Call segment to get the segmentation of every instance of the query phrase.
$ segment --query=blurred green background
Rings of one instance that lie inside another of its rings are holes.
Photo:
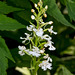
[[[12,74],[19,75],[29,75],[29,70],[25,67],[30,67],[30,62],[31,58],[30,57],[26,55],[21,57],[18,53],[18,45],[22,45],[20,38],[20,36],[24,36],[24,33],[27,32],[26,27],[27,26],[29,25],[29,21],[32,21],[34,24],[35,22],[31,20],[31,9],[34,8],[34,4],[32,3],[36,3],[40,0],[0,0],[0,75],[14,75]],[[56,48],[56,51],[46,51],[47,54],[48,52],[50,56],[53,60],[53,68],[50,72],[48,69],[45,73],[43,70],[39,69],[38,71],[38,75],[75,75],[75,0],[43,0],[44,4],[45,5],[43,6],[48,5],[48,9],[47,12],[48,16],[47,18],[43,18],[45,22],[48,21],[52,20],[53,21],[54,31],[58,32],[59,33],[55,36],[56,35],[52,35],[53,39],[52,39],[55,44],[54,44]],[[22,68],[23,66],[24,68],[24,69]],[[22,72],[23,71],[25,72]]]

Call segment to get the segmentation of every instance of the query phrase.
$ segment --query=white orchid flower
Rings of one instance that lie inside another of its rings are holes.
[[[43,60],[45,61],[41,61],[43,62],[39,64],[39,68],[40,67],[45,71],[48,69],[50,69],[51,71],[52,67],[51,66],[53,65],[46,60]]]
[[[44,39],[48,41],[52,39],[49,35],[46,34],[42,36],[41,39]]]
[[[21,56],[25,55],[24,50],[26,50],[26,47],[24,46],[18,46],[18,47],[20,51],[18,52]]]
[[[24,43],[28,40],[31,40],[28,38],[33,38],[29,36],[31,35],[27,33],[25,33],[26,37],[27,38],[20,37],[20,39],[25,39],[21,42]]]
[[[49,32],[55,34],[56,35],[58,33],[53,31],[53,29],[52,31],[53,27],[52,25],[48,30]]]
[[[27,25],[27,30],[32,31],[34,27],[33,25],[29,25],[29,28]]]
[[[42,58],[47,59],[48,62],[52,62],[52,60],[47,53],[46,55]]]
[[[34,28],[33,30],[36,34],[37,36],[42,37],[42,36],[44,32],[42,28],[37,28],[39,29]]]
[[[37,57],[41,56],[40,51],[38,47],[33,46],[33,48],[30,52],[29,50],[29,54]]]
[[[49,41],[45,44],[43,45],[46,47],[50,46],[49,47],[48,49],[51,50],[55,50],[56,48],[51,44],[54,42],[51,41]]]

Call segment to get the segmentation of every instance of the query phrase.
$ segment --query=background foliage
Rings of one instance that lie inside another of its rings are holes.
[[[31,8],[34,8],[34,4],[32,3],[36,3],[40,0],[0,0],[0,75],[14,75],[12,74],[20,75],[24,74],[25,75],[30,75],[28,68],[25,67],[30,67],[30,62],[31,58],[30,57],[26,55],[21,57],[18,53],[18,45],[21,45],[21,40],[19,38],[20,36],[24,36],[24,33],[27,32],[25,28],[26,28],[27,25],[29,25],[29,21],[33,21],[30,18],[30,17],[32,13],[30,12]],[[48,17],[43,19],[45,20],[43,21],[47,21],[52,20],[53,22],[54,30],[58,32],[59,33],[55,36],[53,36],[53,40],[55,43],[56,51],[51,51],[53,52],[47,51],[46,52],[50,54],[50,55],[53,60],[53,68],[50,72],[49,70],[45,72],[43,72],[40,68],[38,71],[38,75],[70,75],[75,75],[75,0],[43,0],[44,4],[45,5],[43,6],[48,5],[48,9],[47,11]],[[23,67],[25,68],[22,68]]]

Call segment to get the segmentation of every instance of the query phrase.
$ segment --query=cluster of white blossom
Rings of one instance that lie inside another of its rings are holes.
[[[39,64],[39,68],[40,66],[44,71],[48,69],[47,68],[51,70],[52,69],[51,65],[52,67],[52,62],[51,64],[52,60],[49,56],[50,55],[46,54],[47,55],[42,58],[46,59],[48,60],[41,61],[43,62]]]
[[[56,49],[52,44],[54,43],[50,40],[53,39],[48,35],[46,34],[44,35],[43,36],[44,32],[43,28],[39,28],[37,29],[32,25],[28,26],[30,27],[27,26],[27,30],[32,31],[34,31],[38,37],[41,37],[41,39],[45,39],[47,42],[45,45],[44,43],[44,47],[48,47],[49,45],[49,50],[55,50]],[[47,30],[51,33],[57,34],[57,32],[55,32],[51,29],[53,29],[53,26],[52,26]]]
[[[27,47],[23,46],[18,46],[19,50],[20,50],[19,53],[21,56],[25,55],[25,52],[29,54],[30,55],[38,57],[41,56],[42,53],[44,53],[44,50],[40,50],[38,47],[32,46],[34,47],[30,50],[25,48]]]
[[[31,15],[31,19],[34,20],[40,24],[38,25],[37,23],[37,26],[32,23],[30,24],[32,25],[27,26],[27,30],[31,32],[31,34],[25,33],[26,37],[25,38],[21,37],[19,38],[24,40],[21,42],[24,43],[28,40],[28,42],[29,40],[31,44],[32,42],[31,46],[32,47],[28,49],[27,50],[25,46],[18,46],[19,50],[20,50],[19,53],[21,56],[25,55],[25,53],[26,53],[31,56],[39,58],[39,57],[43,56],[43,61],[39,64],[39,68],[40,66],[44,71],[48,69],[46,68],[51,69],[52,69],[51,65],[52,67],[52,62],[51,64],[52,60],[47,53],[46,55],[45,52],[45,47],[48,47],[49,50],[55,50],[56,48],[52,45],[55,44],[51,41],[52,39],[52,37],[47,34],[45,34],[45,31],[48,31],[51,35],[52,33],[56,35],[58,33],[53,31],[53,26],[49,27],[51,28],[45,28],[44,30],[44,26],[49,25],[50,25],[54,22],[51,21],[44,23],[42,18],[40,16],[42,15],[45,17],[47,17],[47,14],[44,12],[47,10],[48,6],[46,5],[44,9],[41,11],[44,13],[40,14],[40,15],[38,18],[40,19],[37,19],[37,16],[38,16],[33,8],[32,10],[31,8],[31,13],[32,11],[34,15]],[[41,5],[41,0],[40,1],[37,6],[37,4],[35,4],[35,7],[37,10],[41,8],[40,5]],[[33,40],[37,40],[35,39],[39,38],[39,41],[36,41],[38,42],[37,46],[35,45],[35,41]],[[42,44],[42,45],[43,49],[41,49],[40,45],[41,45]],[[40,42],[42,39],[43,41],[41,42]],[[45,43],[43,42],[44,40],[45,41]],[[39,6],[40,8],[38,8]],[[45,44],[43,44],[41,43],[43,43]]]

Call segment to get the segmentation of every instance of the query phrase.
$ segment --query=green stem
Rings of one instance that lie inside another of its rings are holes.
[[[34,70],[33,68],[31,72],[33,73],[32,74],[32,75],[36,75],[37,72],[36,67],[36,57],[32,58],[32,67],[34,67]]]
[[[32,39],[30,38],[29,38],[32,44],[34,45],[34,43]]]
[[[40,26],[40,28],[50,23],[47,22],[43,24]]]
[[[37,71],[35,70],[34,69],[33,75],[37,75]]]
[[[48,30],[50,28],[48,28],[44,30],[44,32]]]
[[[35,42],[36,48],[37,46],[37,39],[38,39],[36,35]]]
[[[42,45],[46,44],[46,42],[42,42],[44,43],[41,43],[38,47],[42,46]]]

